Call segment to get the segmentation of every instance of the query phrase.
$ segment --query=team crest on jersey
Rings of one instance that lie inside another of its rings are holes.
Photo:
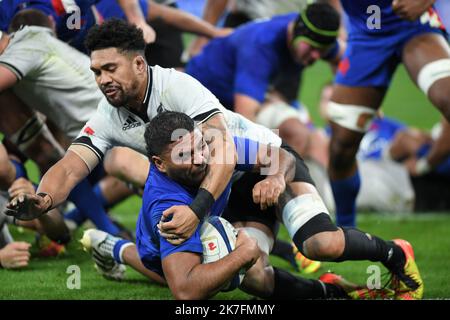
[[[135,119],[131,116],[128,116],[128,117],[123,125],[122,130],[124,131],[135,128],[141,126],[141,123]]]
[[[341,61],[338,66],[338,70],[343,76],[347,76],[346,75],[350,67],[350,62],[348,57],[344,58],[346,59],[341,60]]]
[[[436,11],[434,11],[431,7],[428,11],[423,14],[420,18],[420,22],[423,24],[428,24],[430,27],[437,28],[444,30],[445,30],[444,26],[439,16]]]
[[[85,133],[90,136],[94,135],[94,133],[95,133],[93,129],[89,127],[87,127],[84,129],[84,133]]]

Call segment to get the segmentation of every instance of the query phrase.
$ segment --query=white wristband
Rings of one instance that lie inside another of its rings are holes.
[[[416,163],[415,170],[417,175],[423,175],[431,171],[431,167],[426,157],[421,157],[423,158],[419,158]]]

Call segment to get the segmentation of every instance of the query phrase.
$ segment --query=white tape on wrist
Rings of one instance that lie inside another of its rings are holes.
[[[425,157],[418,159],[416,163],[415,170],[417,175],[423,175],[429,173],[431,170],[431,166],[428,161]]]

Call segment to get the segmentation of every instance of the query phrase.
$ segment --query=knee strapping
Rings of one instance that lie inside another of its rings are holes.
[[[287,203],[283,209],[282,214],[283,222],[288,231],[289,235],[293,238],[301,228],[307,224],[311,220],[316,216],[323,214],[329,218],[329,214],[328,210],[319,195],[312,193],[307,194],[303,194],[291,200]]]
[[[356,105],[341,104],[330,101],[328,104],[328,116],[329,120],[334,122],[344,128],[354,131],[363,133],[367,132],[370,126],[372,121],[376,114],[376,110],[368,107]]]
[[[38,115],[39,114],[34,114],[18,131],[10,136],[9,139],[21,152],[25,152],[26,150],[40,134],[47,136],[52,136],[43,118]]]
[[[417,78],[417,83],[421,90],[427,95],[428,95],[429,90],[433,84],[437,81],[446,77],[450,77],[450,59],[442,59],[426,64],[420,71]]]
[[[299,111],[283,102],[273,103],[265,107],[257,114],[256,122],[266,127],[271,129],[275,129],[279,128],[282,123],[289,119],[297,119],[300,121],[302,121]]]

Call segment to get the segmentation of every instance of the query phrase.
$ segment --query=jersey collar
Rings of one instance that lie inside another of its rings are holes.
[[[150,66],[147,66],[148,77],[147,78],[147,85],[143,101],[142,102],[143,110],[145,110],[141,113],[138,113],[129,108],[125,107],[126,110],[136,116],[140,118],[144,123],[148,123],[149,122],[148,113],[148,107],[150,99],[152,87],[153,79],[153,75],[152,70]]]
[[[147,66],[148,77],[147,84],[146,92],[145,93],[143,102],[142,103],[144,107],[145,105],[145,110],[148,110],[148,106],[151,94],[153,79],[153,74],[152,70],[150,66]]]

